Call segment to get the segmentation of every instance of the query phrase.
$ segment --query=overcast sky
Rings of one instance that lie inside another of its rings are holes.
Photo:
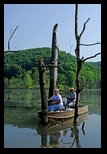
[[[10,46],[12,50],[20,50],[32,48],[45,47],[51,47],[52,43],[52,34],[53,28],[56,23],[58,23],[58,39],[59,49],[63,51],[65,51],[69,53],[71,50],[71,54],[75,56],[75,52],[74,52],[76,45],[75,46],[76,41],[75,36],[75,4],[4,4],[4,50],[8,50],[8,40],[10,36],[10,31],[15,29],[18,24],[19,26],[15,33],[10,42]],[[81,43],[88,44],[92,43],[101,42],[101,4],[79,4],[78,7],[78,34],[80,34],[83,28],[84,23],[89,17],[90,19],[86,25],[86,28],[81,38]],[[101,52],[101,45],[96,45],[94,46],[84,46],[86,47],[81,46],[80,51],[80,57],[84,56],[85,58],[91,56],[95,55],[96,53]],[[98,55],[98,56],[87,61],[92,61],[94,62],[101,61],[101,55]],[[70,47],[72,47],[71,49],[70,51]]]

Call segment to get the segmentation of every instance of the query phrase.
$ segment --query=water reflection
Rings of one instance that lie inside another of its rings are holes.
[[[56,122],[51,122],[47,125],[41,125],[35,109],[31,109],[13,108],[5,107],[4,110],[4,125],[5,129],[4,134],[9,134],[5,136],[4,144],[6,148],[7,147],[10,146],[10,148],[13,147],[15,142],[16,147],[23,146],[28,147],[41,148],[46,148],[50,147],[50,148],[54,147],[59,148],[73,148],[90,147],[99,147],[100,145],[100,125],[101,127],[99,116],[92,114],[89,119],[89,115],[81,115],[81,118],[79,118],[79,124],[74,126],[71,120],[66,121],[62,124],[55,121]],[[26,142],[26,138],[30,138],[28,143],[32,143],[28,145]],[[24,145],[20,145],[20,140],[24,140]],[[91,136],[94,137],[92,143],[92,140]],[[11,139],[11,143],[6,141],[10,141],[8,140]],[[14,135],[16,136],[15,141],[14,139]],[[83,128],[81,127],[84,126]],[[29,129],[29,134],[28,132]],[[97,136],[97,141],[96,139]],[[93,141],[96,140],[95,142]],[[36,141],[36,146],[35,144]],[[87,144],[88,141],[88,146]]]
[[[41,134],[41,147],[44,148],[66,148],[65,144],[66,145],[69,145],[70,143],[70,148],[72,148],[73,147],[75,142],[76,142],[77,149],[81,147],[79,139],[79,131],[78,126],[83,122],[82,128],[83,134],[83,135],[85,134],[84,127],[84,123],[86,122],[84,122],[88,117],[88,113],[86,113],[84,114],[79,116],[78,119],[78,123],[74,125],[73,122],[73,118],[72,118],[69,120],[67,120],[62,123],[58,121],[56,121],[52,122],[47,125],[44,125],[40,123],[38,124],[37,131],[38,134]],[[64,139],[70,132],[70,138],[68,139],[72,139],[70,141],[64,140]],[[47,143],[47,135],[49,138],[49,142],[47,146]]]
[[[68,133],[68,129],[61,130],[56,132],[53,131],[53,132],[49,134],[49,145],[47,145],[47,135],[45,134],[41,134],[41,148],[66,148],[66,145],[69,145],[69,148],[75,148],[73,147],[78,148],[82,148],[81,147],[79,136],[79,132],[78,125],[75,125],[74,127],[70,129],[71,132],[70,136],[70,140],[68,141],[63,139],[63,137],[66,137]],[[83,134],[84,136],[84,133]],[[76,144],[76,147],[75,146]]]
[[[38,118],[36,112],[35,114],[35,110],[26,109],[18,108],[4,108],[4,121],[5,125],[8,124],[10,124],[14,126],[15,128],[16,126],[19,128],[30,128],[37,131],[37,134],[34,135],[40,135],[41,137],[41,142],[40,144],[42,148],[66,148],[67,146],[68,145],[72,147],[74,147],[73,146],[75,142],[72,140],[74,138],[76,142],[77,147],[79,147],[80,143],[79,142],[79,135],[78,126],[81,123],[85,121],[88,117],[88,113],[81,115],[78,118],[78,125],[76,125],[75,127],[73,124],[73,118],[72,118],[69,120],[64,121],[63,123],[61,122],[55,121],[51,121],[46,125],[41,124],[41,123]],[[71,139],[70,141],[67,141],[67,138],[68,138],[68,140]],[[68,137],[68,133],[70,137],[69,139]],[[49,139],[49,143],[48,141]],[[48,142],[48,146],[47,144]]]
[[[54,147],[59,148],[68,148],[97,147],[101,147],[100,139],[101,137],[100,126],[101,128],[101,91],[97,91],[94,93],[93,91],[85,92],[81,95],[81,99],[83,104],[88,104],[89,110],[88,117],[91,117],[89,118],[80,118],[80,122],[77,126],[73,126],[71,121],[67,121],[63,124],[56,122],[52,122],[47,125],[42,126],[39,122],[38,113],[38,109],[39,111],[41,106],[40,101],[41,103],[40,97],[40,93],[39,89],[35,89],[33,90],[5,90],[4,95],[4,125],[5,129],[4,134],[6,134],[5,137],[4,143],[5,147],[14,147],[14,144],[16,144],[16,147],[22,146],[26,147],[41,148],[46,148],[50,147],[50,148]],[[29,142],[27,145],[26,141],[26,138],[29,138]],[[20,144],[20,140],[24,142],[24,146]],[[27,133],[25,128],[29,129],[29,134]],[[23,133],[19,136],[19,132]],[[14,135],[16,136],[15,141],[14,139]],[[84,125],[84,129],[82,129],[83,124]],[[12,130],[9,132],[7,131]],[[11,138],[11,143],[10,141]],[[35,144],[36,141],[36,146]]]

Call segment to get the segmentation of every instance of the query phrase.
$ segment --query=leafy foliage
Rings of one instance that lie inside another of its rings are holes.
[[[46,47],[42,47],[44,48],[37,48],[31,49],[21,50],[17,52],[12,53],[8,53],[4,54],[4,87],[7,88],[39,88],[39,78],[38,65],[38,61],[41,57],[44,61],[45,65],[47,65],[50,63],[51,55],[51,50],[53,49]],[[59,51],[58,56],[58,64],[62,64],[58,67],[58,83],[62,88],[74,86],[75,88],[76,71],[77,67],[76,69],[77,64],[76,61],[76,57],[70,54],[71,53],[67,53],[64,51]],[[100,88],[101,86],[101,62],[85,62],[83,65],[81,72],[81,86],[83,86],[85,88]],[[47,67],[46,74],[46,87],[49,88],[49,83],[50,79],[49,74],[49,70]]]

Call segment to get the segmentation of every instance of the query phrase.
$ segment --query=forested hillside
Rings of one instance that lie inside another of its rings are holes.
[[[39,58],[43,58],[44,62],[46,65],[50,63],[51,53],[51,48],[44,47],[42,48],[37,48],[33,49],[21,50],[17,52],[8,53],[4,54],[4,88],[39,88],[39,81],[38,62]],[[76,71],[76,57],[71,55],[70,53],[66,53],[65,51],[59,51],[58,54],[58,64],[63,64],[58,67],[58,85],[62,88],[67,88],[72,86],[75,87]],[[85,88],[91,88],[89,89],[97,88],[101,88],[101,62],[85,62],[83,65],[81,72],[81,86],[83,86]],[[49,75],[49,67],[46,71],[46,88],[49,88],[49,84],[50,80]]]

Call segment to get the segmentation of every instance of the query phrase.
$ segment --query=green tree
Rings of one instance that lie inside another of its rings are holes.
[[[32,86],[32,84],[33,82],[31,77],[30,74],[26,73],[23,79],[23,84],[25,88],[31,88]]]
[[[41,56],[44,60],[45,65],[49,64],[50,63],[51,53],[51,48],[45,47],[41,48],[37,48],[33,49],[21,50],[17,52],[12,53],[8,53],[4,54],[4,78],[8,78],[4,80],[4,85],[9,88],[10,87],[16,87],[24,88],[23,80],[25,76],[26,72],[27,73],[31,76],[33,84],[32,83],[32,87],[36,87],[39,88],[39,79],[38,64],[38,60]],[[64,87],[63,86],[64,81],[66,83],[66,87],[75,85],[75,78],[73,77],[76,72],[77,65],[76,62],[76,57],[65,51],[59,51],[58,58],[58,65],[59,63],[58,72],[58,84],[60,84],[60,87]],[[101,62],[85,62],[83,66],[82,65],[81,76],[81,82],[84,86],[84,88],[92,88],[99,87],[100,89],[101,81]],[[49,70],[47,67],[46,74],[46,87],[49,87],[50,82],[49,81],[50,76],[49,75]],[[88,77],[85,77],[90,74],[86,72],[88,71],[93,74],[93,76],[92,80],[89,76],[90,79],[90,82],[88,82]],[[14,78],[18,79],[17,82],[11,80],[14,75]],[[6,82],[7,79],[8,79],[8,82],[9,86],[8,86]],[[17,85],[14,85],[12,86],[13,82]],[[93,82],[93,86],[90,85],[92,85],[91,83]]]

